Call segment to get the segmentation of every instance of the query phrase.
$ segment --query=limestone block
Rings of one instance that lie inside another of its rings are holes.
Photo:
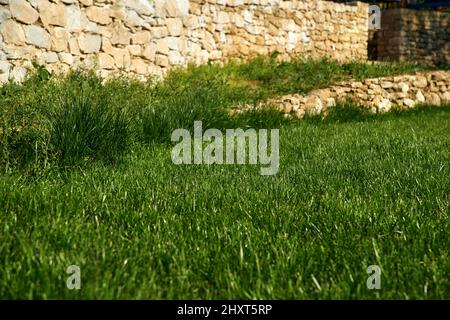
[[[46,0],[40,0],[38,5],[40,18],[44,26],[54,25],[63,27],[67,25],[67,13],[65,5],[61,3],[53,4]],[[80,18],[81,20],[81,15]]]
[[[171,18],[167,19],[167,27],[169,35],[174,36],[179,36],[182,34],[183,24],[181,19],[179,18]]]
[[[98,55],[98,67],[101,69],[106,69],[111,70],[115,68],[115,62],[114,58],[111,55],[101,52]]]
[[[60,52],[65,51],[67,50],[70,34],[67,30],[67,29],[59,27],[55,27],[52,31],[51,38],[51,47],[53,51]]]
[[[100,51],[101,45],[101,36],[87,33],[83,33],[79,36],[78,40],[78,44],[80,49],[82,53],[95,53]]]
[[[112,33],[111,42],[114,45],[120,44],[123,45],[129,45],[131,36],[128,30],[125,27],[118,25],[113,29]]]
[[[117,66],[121,69],[127,69],[130,67],[131,63],[131,58],[128,49],[124,48],[114,48],[112,52],[112,55],[115,62]]]
[[[142,52],[142,57],[150,61],[154,61],[155,60],[156,50],[156,44],[152,43],[150,44],[146,44]]]
[[[38,61],[40,61],[42,65],[47,64],[52,64],[58,62],[59,60],[57,53],[53,52],[49,51],[51,52],[46,52],[41,54],[39,57]]]
[[[147,44],[150,42],[151,36],[150,32],[148,31],[140,31],[133,33],[131,37],[131,43],[134,44]]]
[[[138,74],[142,74],[142,75],[146,74],[148,69],[148,65],[144,62],[144,60],[137,58],[138,59],[134,59],[131,61],[131,65],[130,69],[134,72]]]
[[[26,43],[36,46],[36,47],[48,49],[50,48],[50,34],[44,29],[40,27],[33,25],[28,25],[24,27],[25,31]]]
[[[0,7],[0,23],[2,23],[7,20],[11,18],[11,14],[10,10],[7,9],[7,7]]]
[[[88,19],[94,22],[98,23],[102,25],[106,25],[110,23],[111,19],[109,15],[109,8],[98,7],[96,6],[91,6],[86,9],[86,15]]]
[[[119,0],[118,3],[119,5],[136,12],[137,14],[147,16],[151,16],[155,14],[155,10],[150,1],[142,0]]]
[[[68,42],[69,46],[69,50],[71,54],[77,55],[81,55],[81,52],[78,44],[78,40],[75,38],[70,38]]]
[[[10,0],[9,2],[11,15],[17,20],[26,24],[32,24],[36,22],[38,20],[39,16],[38,12],[30,5],[30,3],[24,0]]]
[[[160,54],[156,54],[155,59],[155,64],[162,67],[168,67],[169,65],[169,61],[167,56],[165,55]]]
[[[11,19],[4,22],[0,25],[0,32],[3,37],[4,41],[7,43],[17,45],[23,45],[25,42],[25,34],[21,25],[13,20]]]
[[[168,47],[166,39],[158,39],[156,43],[156,53],[162,54],[164,55],[168,55],[169,51],[169,47]]]
[[[70,66],[74,63],[74,59],[72,55],[72,54],[64,52],[60,52],[59,54],[58,52],[58,57],[61,62],[66,64]]]
[[[132,56],[140,56],[142,52],[142,49],[140,45],[131,45],[127,46],[127,47],[129,51]]]

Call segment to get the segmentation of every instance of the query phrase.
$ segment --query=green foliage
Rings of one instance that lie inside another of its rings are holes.
[[[131,144],[169,142],[171,132],[178,128],[192,129],[194,120],[202,120],[205,126],[221,129],[229,127],[257,127],[288,122],[274,110],[253,110],[237,116],[230,116],[228,107],[241,103],[255,103],[275,95],[298,92],[304,93],[315,88],[327,86],[333,82],[350,78],[360,79],[415,71],[430,68],[425,66],[396,63],[370,64],[353,63],[339,64],[330,60],[308,60],[294,59],[290,62],[279,62],[275,52],[269,57],[258,57],[246,63],[231,62],[223,66],[217,65],[190,66],[186,69],[172,70],[164,81],[150,80],[144,83],[119,77],[104,81],[92,72],[72,72],[65,76],[57,77],[35,63],[35,70],[21,86],[10,82],[0,88],[0,125],[2,129],[0,151],[2,155],[0,167],[7,171],[16,170],[33,172],[54,165],[65,167],[81,165],[94,161],[116,163]],[[357,117],[360,109],[348,114],[337,108],[334,113],[341,116]]]
[[[50,142],[52,149],[61,165],[73,165],[78,163],[82,160],[102,160],[110,163],[116,161],[125,150],[127,146],[128,132],[127,120],[122,111],[115,108],[110,102],[109,97],[104,94],[101,90],[94,90],[87,81],[82,83],[81,87],[74,91],[65,91],[50,114],[51,131]]]
[[[254,109],[231,116],[228,107],[241,103],[254,103],[274,95],[308,91],[342,79],[372,77],[415,71],[426,67],[403,64],[338,64],[328,60],[279,62],[275,54],[268,58],[258,58],[247,63],[202,66],[172,71],[165,80],[141,82],[118,77],[104,82],[92,72],[74,72],[58,77],[40,67],[21,85],[10,83],[0,86],[0,166],[4,172],[0,177],[0,298],[84,299],[101,298],[236,299],[240,298],[267,299],[444,298],[448,297],[449,244],[450,107],[422,107],[406,112],[395,110],[388,114],[375,116],[349,102],[331,109],[327,117],[309,117],[301,121],[288,120],[274,109]],[[176,166],[171,161],[170,133],[177,128],[192,129],[194,120],[202,120],[205,128],[280,128],[280,170],[276,176],[262,177],[257,166],[246,165]],[[378,264],[382,269],[382,290],[375,292],[366,289],[367,265]],[[82,271],[82,291],[66,289],[67,265],[78,264]]]
[[[38,179],[24,181],[23,175],[0,175],[0,267],[0,297],[4,299],[347,299],[446,299],[450,294],[448,283],[450,228],[449,210],[450,140],[449,132],[450,106],[383,116],[369,121],[302,122],[280,126],[280,170],[276,176],[261,177],[258,166],[244,165],[178,166],[171,163],[171,147],[163,144],[133,145],[119,166],[105,166],[99,161],[80,170],[52,171]],[[366,268],[373,264],[381,266],[382,290],[368,290]],[[67,290],[67,267],[74,264],[81,267],[82,290]],[[314,283],[313,276],[320,285],[320,291]]]

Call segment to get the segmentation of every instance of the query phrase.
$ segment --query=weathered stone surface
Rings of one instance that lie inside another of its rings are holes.
[[[101,50],[102,51],[108,54],[112,54],[114,48],[109,39],[105,37],[102,37],[102,41]]]
[[[165,42],[168,48],[172,50],[180,51],[181,47],[181,41],[179,37],[167,37],[165,40]],[[162,53],[164,53],[163,51]]]
[[[111,55],[101,52],[98,56],[98,62],[99,68],[111,70],[115,68],[115,61],[113,57]]]
[[[22,26],[18,23],[11,19],[4,22],[0,25],[0,32],[3,37],[4,41],[7,43],[18,45],[23,45],[25,42],[25,35]]]
[[[155,60],[156,52],[156,44],[152,43],[153,44],[148,44],[144,46],[144,50],[142,52],[142,57],[150,61],[154,61]]]
[[[70,37],[70,33],[64,28],[56,27],[53,29],[53,33],[51,36],[51,49],[54,51],[59,52],[66,51],[68,47],[68,42]]]
[[[419,104],[426,102],[426,103],[439,106],[450,99],[450,90],[447,89],[450,82],[450,71],[433,71],[414,75],[408,75],[382,78],[378,79],[368,79],[361,82],[357,81],[343,82],[330,87],[326,89],[314,90],[305,96],[295,95],[289,95],[271,99],[259,105],[262,107],[274,105],[282,112],[299,117],[303,117],[305,113],[314,114],[323,113],[326,115],[327,109],[333,106],[337,100],[351,100],[372,111],[382,113],[390,111],[395,104],[401,108],[412,108]],[[236,110],[246,110],[252,106],[243,105],[231,109]],[[425,83],[424,79],[429,79],[426,83],[426,87],[423,87]]]
[[[26,1],[24,0],[10,0],[10,3],[9,1],[11,15],[17,20],[26,24],[32,24],[36,22],[38,20],[39,16],[38,12]]]
[[[427,85],[427,81],[426,77],[424,77],[420,76],[415,79],[414,86],[417,88],[425,88]]]
[[[432,92],[427,94],[426,93],[425,100],[427,104],[435,105],[439,105],[441,104],[441,100],[438,94]]]
[[[88,33],[99,34],[99,27],[97,23],[90,21],[88,21],[83,30],[84,32]]]
[[[78,39],[78,44],[80,49],[82,53],[94,53],[99,52],[101,45],[101,36],[92,34],[82,33]]]
[[[402,83],[398,83],[400,84],[398,85],[402,92],[406,94],[407,92],[408,94],[409,89],[409,85],[407,83],[403,82],[400,82]]]
[[[131,65],[130,69],[134,72],[138,74],[142,74],[142,75],[146,74],[148,69],[148,65],[141,59],[133,59],[131,63]]]
[[[169,47],[168,47],[166,39],[161,39],[156,42],[156,52],[164,55],[168,55],[169,51]]]
[[[51,64],[55,63],[59,61],[58,55],[54,52],[49,51],[51,52],[46,52],[40,55],[39,57],[41,64]]]
[[[140,44],[138,45],[146,44],[150,43],[151,35],[149,31],[139,31],[137,32],[132,34],[131,41],[132,44]]]
[[[69,46],[69,50],[71,54],[77,55],[81,55],[81,52],[78,44],[78,40],[75,38],[70,38],[68,42]]]
[[[165,55],[160,54],[156,54],[155,59],[155,64],[162,67],[168,67],[169,65],[169,61],[167,56]]]
[[[59,60],[63,63],[64,63],[70,66],[74,63],[74,59],[72,55],[72,54],[64,52],[59,52],[61,53],[58,53]]]
[[[431,10],[393,9],[383,11],[382,17],[381,30],[378,31],[374,43],[377,48],[377,55],[380,60],[396,60],[414,62],[412,61],[428,64],[450,64],[450,56],[448,44],[450,42],[450,12]],[[417,79],[418,83],[415,87],[422,88],[426,87],[425,79]]]
[[[169,50],[168,59],[170,64],[173,65],[183,65],[185,61],[185,58],[177,51],[171,50],[170,52]]]
[[[66,10],[65,5],[61,3],[53,4],[46,0],[40,0],[38,7],[39,9],[39,13],[42,23],[46,26],[50,25],[61,26],[63,27],[67,25],[67,21]]]
[[[188,15],[189,11],[189,0],[155,0],[155,12],[156,16],[161,17],[180,17]]]
[[[50,47],[50,34],[44,29],[40,27],[32,25],[28,26],[25,26],[25,31],[26,41],[27,43],[35,46],[41,48],[49,49]]]
[[[382,113],[390,111],[392,104],[390,100],[386,98],[384,98],[379,102],[377,106],[380,113],[381,111]]]
[[[126,26],[131,28],[136,27],[144,27],[142,26],[146,25],[145,20],[134,11],[128,10],[126,10],[125,13],[125,17],[124,22]]]
[[[152,39],[153,38],[158,39],[168,36],[168,32],[167,27],[163,26],[165,27],[155,27],[150,30]]]
[[[121,45],[129,45],[131,36],[129,32],[125,27],[121,26],[117,26],[113,29],[112,33],[111,42],[114,45],[120,44]]]
[[[447,103],[449,103],[450,101],[450,88],[449,91],[447,91],[443,93],[442,94],[442,102]]]
[[[116,64],[119,69],[125,69],[125,70],[129,68],[131,64],[131,58],[128,49],[124,48],[125,49],[114,48],[113,51],[112,55],[114,60]]]
[[[85,6],[92,6],[93,4],[93,0],[79,0],[81,4],[83,4]],[[73,3],[76,1],[74,0],[68,0],[70,4],[71,3]]]
[[[171,18],[167,19],[167,24],[168,32],[170,36],[180,36],[182,32],[183,26],[182,20],[179,18]]]
[[[315,96],[307,96],[304,103],[305,108],[306,112],[312,115],[314,115],[318,114],[322,111],[323,107],[323,104],[319,97]]]
[[[381,87],[384,89],[388,89],[393,87],[395,85],[392,82],[388,81],[384,81],[381,83]]]
[[[416,102],[414,100],[407,98],[406,97],[403,101],[403,104],[409,108],[413,108],[415,106]]]
[[[155,13],[155,9],[154,8],[149,1],[141,0],[118,0],[118,4],[125,7],[125,8],[130,9],[134,11],[138,14],[140,15],[151,16]]]
[[[74,5],[69,5],[71,6],[65,6],[65,11],[67,22],[67,29],[70,31],[80,31],[82,27],[82,16],[81,11],[78,7]]]
[[[98,23],[102,25],[106,25],[110,23],[111,21],[109,10],[107,9],[94,6],[91,6],[86,9],[86,14],[88,19],[94,22]]]
[[[416,94],[416,101],[419,103],[424,103],[425,101],[425,99],[424,95],[423,95],[421,90],[418,90]],[[415,86],[419,88],[424,88],[421,84],[420,86]]]
[[[14,65],[29,64],[32,58],[43,55],[53,69],[67,70],[67,66],[75,67],[83,63],[103,70],[103,74],[112,74],[115,68],[135,75],[143,70],[160,74],[174,66],[183,66],[190,62],[196,63],[217,62],[233,58],[245,59],[260,54],[266,55],[276,50],[280,53],[279,61],[288,60],[291,54],[314,58],[326,56],[341,61],[367,59],[367,4],[346,5],[323,1],[213,0],[60,0],[17,0],[13,6],[25,8],[23,12],[16,11],[15,15],[0,1],[0,42],[10,48],[0,50],[0,60],[14,61]],[[311,112],[324,112],[342,98],[353,96],[366,104],[371,104],[379,111],[384,98],[405,108],[404,99],[410,99],[416,103],[427,99],[427,93],[434,93],[442,100],[449,87],[446,74],[433,74],[390,77],[381,80],[373,79],[345,84],[326,93],[319,91],[304,99],[298,98],[296,102],[282,101],[283,110],[301,114],[306,101]],[[45,52],[64,53],[69,55],[51,54],[44,56]],[[100,52],[102,63],[97,62]],[[37,11],[40,19],[33,17]]]
[[[142,49],[140,45],[131,45],[127,46],[127,47],[129,51],[132,56],[140,56],[142,52]]]
[[[9,10],[5,7],[0,7],[0,24],[7,20],[11,18],[11,14],[10,10]]]

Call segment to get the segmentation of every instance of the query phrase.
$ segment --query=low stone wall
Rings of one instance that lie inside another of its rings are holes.
[[[435,71],[418,73],[412,75],[405,75],[355,81],[343,82],[328,88],[315,90],[304,96],[296,94],[279,97],[270,100],[259,104],[257,107],[275,106],[283,113],[301,118],[306,114],[319,114],[325,112],[329,108],[335,106],[337,101],[351,100],[372,111],[381,113],[389,111],[391,107],[395,105],[403,109],[412,108],[418,104],[423,104],[425,103],[433,105],[450,104],[450,71]],[[255,107],[248,105],[243,106],[237,106],[234,111],[240,111]]]
[[[367,59],[368,13],[367,4],[360,3],[348,5],[325,1],[305,0],[119,0],[0,0],[0,83],[10,79],[21,81],[34,59],[52,71],[64,72],[71,68],[85,67],[98,69],[100,74],[105,76],[118,72],[144,77],[148,75],[163,75],[169,68],[193,62],[199,64],[211,61],[223,61],[232,57],[246,57],[278,51],[282,56],[299,55],[315,57],[327,56],[341,61],[354,60],[363,60]]]
[[[377,33],[377,56],[378,60],[387,60],[414,61],[423,63],[434,64],[450,64],[450,12],[431,11],[425,10],[397,9],[390,9],[382,12],[381,19],[381,29]]]

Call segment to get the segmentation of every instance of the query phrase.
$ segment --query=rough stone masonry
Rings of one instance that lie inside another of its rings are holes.
[[[450,71],[430,71],[428,72],[418,72],[414,74],[385,77],[358,81],[347,81],[339,83],[328,88],[313,90],[306,95],[294,94],[274,98],[256,105],[239,105],[232,108],[231,112],[239,112],[253,108],[275,107],[281,112],[287,115],[302,118],[307,114],[313,115],[326,114],[329,108],[335,106],[337,102],[349,100],[357,102],[359,106],[369,109],[374,113],[382,113],[390,111],[394,105],[402,109],[408,109],[420,104],[428,104],[438,106],[450,103]]]
[[[339,61],[367,59],[368,21],[368,4],[358,3],[347,5],[325,1],[305,0],[102,0],[0,0],[0,83],[9,80],[22,81],[34,59],[40,64],[55,72],[65,72],[72,68],[96,68],[102,77],[118,72],[143,78],[151,75],[162,76],[172,66],[183,66],[190,62],[198,64],[214,61],[224,61],[230,58],[241,58],[278,51],[282,57],[301,55],[315,58],[326,56]]]
[[[425,10],[397,9],[382,11],[382,17],[381,30],[377,31],[375,37],[378,59],[385,60],[387,59],[405,61],[412,61],[431,64],[450,64],[450,12]]]

